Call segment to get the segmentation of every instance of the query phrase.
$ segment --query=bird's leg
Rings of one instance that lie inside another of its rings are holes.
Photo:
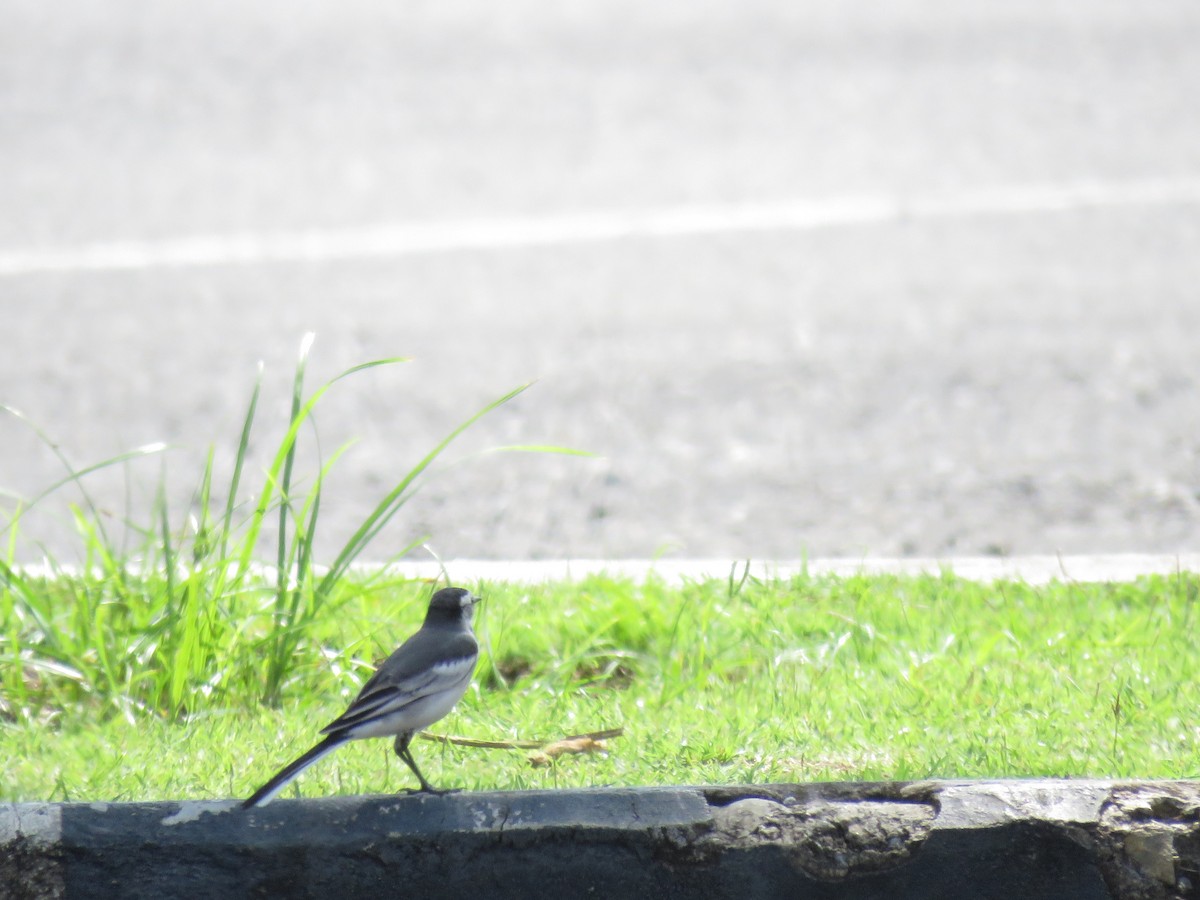
[[[422,774],[413,757],[409,746],[414,735],[410,733],[403,733],[396,737],[394,748],[397,756],[406,763],[418,779],[421,786],[420,791],[437,795],[441,795],[456,792],[454,789],[444,789],[440,790],[433,787]]]

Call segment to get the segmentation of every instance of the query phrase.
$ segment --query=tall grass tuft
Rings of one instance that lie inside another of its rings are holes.
[[[334,611],[358,590],[345,576],[384,526],[407,504],[427,470],[455,439],[484,416],[519,395],[527,385],[504,394],[465,420],[406,472],[362,522],[325,569],[313,559],[325,479],[346,448],[321,461],[307,491],[296,490],[296,460],[300,434],[324,396],[338,382],[361,371],[404,362],[401,358],[380,359],[350,367],[306,396],[305,374],[314,336],[304,337],[294,372],[288,428],[266,468],[248,513],[239,504],[262,385],[261,364],[254,382],[224,500],[216,499],[214,453],[210,448],[189,512],[180,517],[169,508],[164,473],[146,526],[127,524],[142,540],[131,553],[116,546],[85,483],[89,473],[162,451],[165,445],[150,445],[81,469],[74,468],[45,433],[17,411],[4,409],[28,424],[62,462],[66,475],[31,501],[17,504],[7,526],[6,556],[0,559],[0,718],[50,717],[69,705],[94,704],[127,717],[151,713],[171,720],[210,707],[253,700],[277,705],[287,684],[302,669],[319,664],[322,650],[310,636],[311,624]],[[71,572],[51,561],[38,573],[15,564],[19,522],[37,502],[66,485],[77,488],[83,500],[70,508],[83,549],[83,572]],[[263,529],[269,518],[277,524],[268,564],[262,560]],[[503,448],[563,452],[562,448],[540,446]]]

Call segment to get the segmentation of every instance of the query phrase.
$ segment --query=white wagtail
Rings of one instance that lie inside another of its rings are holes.
[[[415,735],[449,713],[467,689],[478,657],[478,645],[471,628],[472,611],[479,599],[464,589],[448,587],[433,594],[423,625],[382,663],[344,713],[320,731],[327,737],[303,755],[288,765],[243,803],[243,809],[267,804],[288,783],[313,763],[349,740],[395,735],[394,753],[415,773],[423,792],[440,793],[424,777],[413,758],[410,744]]]

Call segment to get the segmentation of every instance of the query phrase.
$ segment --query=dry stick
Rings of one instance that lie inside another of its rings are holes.
[[[616,728],[596,732],[574,735],[563,738],[551,740],[493,741],[474,739],[464,737],[432,734],[423,731],[418,736],[427,740],[469,747],[492,749],[540,749],[548,745],[563,744],[568,742],[589,740],[594,741],[623,736],[624,728]]]
[[[518,749],[531,750],[527,755],[528,764],[536,768],[549,767],[557,757],[566,754],[578,754],[602,751],[606,749],[603,739],[621,736],[624,728],[617,728],[568,737],[552,741],[490,741],[442,735],[433,735],[421,733],[421,737],[430,740],[477,748]]]
[[[527,761],[536,768],[552,766],[554,760],[565,754],[578,754],[604,751],[606,747],[604,741],[584,736],[576,738],[565,739],[551,743],[538,750],[533,750],[527,754]]]

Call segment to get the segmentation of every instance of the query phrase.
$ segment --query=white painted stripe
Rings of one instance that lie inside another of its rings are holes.
[[[804,231],[899,221],[1014,214],[1052,213],[1101,207],[1192,205],[1200,203],[1200,177],[1153,181],[1001,186],[926,195],[866,195],[767,203],[686,206],[412,223],[388,224],[350,229],[286,233],[232,234],[98,243],[75,246],[0,250],[0,277],[43,272],[104,271],[295,262],[325,262],[463,251],[521,248],[730,233]]]
[[[1181,554],[1053,555],[1010,557],[812,559],[808,561],[749,561],[750,577],[787,579],[801,575],[850,577],[856,575],[940,575],[946,572],[975,582],[1018,581],[1037,585],[1052,582],[1128,582],[1147,575],[1171,575],[1181,572],[1200,572],[1200,553]],[[740,579],[747,562],[729,559],[683,560],[660,560],[444,561],[446,570],[455,584],[498,583],[541,583],[551,581],[577,581],[597,574],[639,581],[653,576],[669,584],[712,579]],[[406,577],[435,580],[442,576],[438,562],[412,561],[389,565],[390,572]],[[486,599],[486,587],[479,589]],[[366,565],[367,571],[379,567]]]
[[[882,558],[817,558],[805,561],[749,560],[751,577],[787,579],[801,575],[847,577],[861,574],[928,575],[950,574],[981,583],[1004,580],[1041,584],[1053,581],[1100,582],[1128,582],[1147,575],[1171,575],[1181,572],[1200,573],[1200,553],[1150,554],[1036,555],[1010,557]],[[599,574],[641,582],[651,576],[670,584],[709,579],[741,578],[746,559],[712,558],[708,559],[627,559],[623,560],[571,559],[529,561],[511,560],[445,560],[444,566],[455,585],[498,583],[541,583],[551,581],[576,581]],[[387,564],[388,572],[399,577],[436,582],[442,578],[441,562],[416,560]],[[67,565],[32,564],[15,567],[31,578],[50,578],[78,575],[78,568]],[[383,565],[377,562],[360,562],[351,566],[356,572],[376,575]],[[257,566],[263,578],[275,579],[273,566]]]

